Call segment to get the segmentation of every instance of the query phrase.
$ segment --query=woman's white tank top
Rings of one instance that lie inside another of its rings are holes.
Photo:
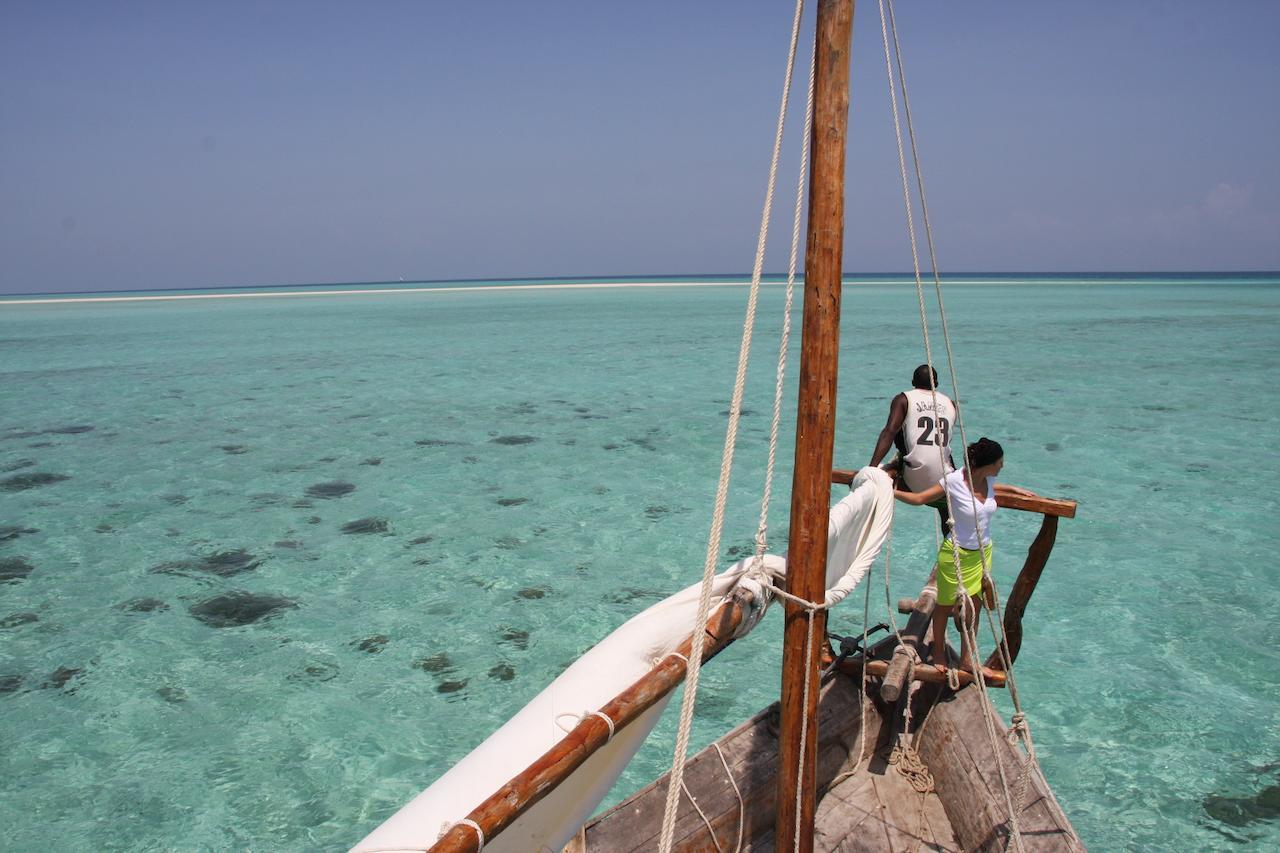
[[[991,542],[990,528],[991,520],[997,508],[994,489],[994,477],[987,477],[987,496],[975,499],[965,479],[963,469],[948,474],[940,481],[947,493],[952,513],[954,539],[959,546],[968,550],[979,550],[979,529],[981,532],[981,546]]]

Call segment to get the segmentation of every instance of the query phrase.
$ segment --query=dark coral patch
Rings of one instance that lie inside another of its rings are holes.
[[[511,681],[515,676],[515,670],[513,666],[505,662],[501,662],[492,667],[488,672],[489,678],[501,681]]]
[[[322,662],[308,663],[303,669],[288,676],[288,680],[297,682],[299,681],[326,682],[336,678],[339,673],[339,668],[335,663]]]
[[[415,445],[426,447],[460,446],[463,443],[440,439],[429,438],[415,441]]]
[[[164,686],[156,689],[156,693],[167,702],[174,704],[179,704],[185,702],[188,697],[186,691],[178,687]]]
[[[452,663],[448,653],[441,652],[419,660],[413,666],[426,672],[434,673],[449,672],[453,671]]]
[[[623,587],[607,596],[607,600],[615,603],[624,604],[647,599],[663,599],[667,594],[661,591],[630,587]]]
[[[351,644],[361,651],[372,654],[380,653],[385,645],[389,642],[389,638],[385,635],[374,635],[359,641],[355,641]]]
[[[465,688],[468,683],[468,679],[463,679],[459,680],[441,681],[437,687],[437,692],[445,694],[455,693]]]
[[[244,626],[255,623],[278,614],[283,609],[294,608],[298,606],[295,600],[280,596],[256,594],[243,591],[235,591],[230,593],[207,599],[192,606],[189,610],[192,616],[208,625],[216,628]]]
[[[249,448],[243,445],[229,444],[231,445],[222,445],[218,447],[229,455],[241,455],[249,452]]]
[[[503,627],[500,633],[500,643],[511,645],[519,649],[523,650],[528,648],[530,635],[528,631],[507,627]]]
[[[389,532],[389,520],[378,518],[364,518],[349,522],[341,527],[342,534],[377,534]]]
[[[644,513],[650,520],[657,520],[667,515],[671,512],[670,508],[660,505],[651,505],[645,508]]]
[[[8,629],[27,624],[38,622],[39,618],[37,614],[33,612],[16,612],[9,615],[0,620],[0,629]]]
[[[36,473],[17,475],[0,480],[0,489],[12,492],[23,491],[64,481],[69,480],[70,476],[45,472],[34,472]]]
[[[529,498],[500,498],[495,502],[499,505],[505,507],[518,506],[528,502]]]
[[[1044,448],[1046,451],[1053,452],[1060,450],[1061,446],[1058,442],[1049,442],[1044,445]]]
[[[520,589],[517,594],[518,598],[526,600],[536,600],[544,598],[547,594],[546,588],[533,587]]]
[[[420,545],[429,543],[434,540],[434,536],[430,535],[426,535],[415,538],[409,542],[410,545]]]
[[[22,686],[24,678],[21,675],[11,674],[9,675],[0,675],[0,694],[14,693]]]
[[[58,667],[41,686],[43,688],[49,688],[62,689],[83,674],[84,670],[79,668]],[[74,687],[67,692],[74,692]]]
[[[494,540],[497,547],[504,550],[514,550],[525,544],[524,540],[512,535],[505,535]]]
[[[503,435],[491,439],[491,443],[510,446],[531,444],[539,440],[537,437],[528,435]]]
[[[1205,797],[1202,804],[1205,811],[1210,817],[1220,822],[1237,827],[1244,827],[1260,821],[1272,821],[1280,819],[1280,785],[1273,784],[1265,787],[1252,796],[1234,796],[1210,795]]]
[[[327,481],[309,486],[306,490],[306,494],[310,497],[322,499],[332,499],[342,497],[356,490],[356,485],[343,481]]]
[[[20,536],[34,534],[40,531],[35,528],[29,528],[13,525],[2,525],[0,528],[0,542],[12,540],[19,538]]]
[[[0,472],[7,473],[35,466],[37,463],[35,459],[23,458],[0,467]]]
[[[170,606],[161,599],[146,597],[139,597],[120,603],[117,608],[126,612],[147,613],[168,610]]]
[[[181,494],[169,494],[161,496],[161,499],[167,503],[174,506],[179,506],[185,504],[190,499],[186,496]]]
[[[86,433],[95,430],[95,427],[91,425],[72,425],[70,426],[58,427],[43,431],[45,434],[64,435],[73,435]]]
[[[193,571],[223,577],[230,577],[257,569],[264,562],[254,555],[242,549],[215,552],[195,560],[176,561],[161,564],[150,569],[153,573],[185,575]]]
[[[383,459],[379,457],[371,457],[363,460],[358,464],[368,466],[377,466],[382,465]]]
[[[25,579],[33,572],[35,567],[27,561],[25,557],[17,556],[13,557],[0,558],[0,583],[10,583]]]
[[[291,550],[301,548],[303,543],[295,540],[281,540],[273,543],[273,547],[281,549],[287,549]]]

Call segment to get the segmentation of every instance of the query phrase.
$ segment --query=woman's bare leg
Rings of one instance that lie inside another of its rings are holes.
[[[942,672],[947,671],[946,642],[946,635],[947,621],[955,605],[935,605],[931,618],[932,628],[932,644],[933,648],[932,661],[935,668]]]
[[[976,635],[978,601],[971,597],[967,597],[961,601],[961,617],[963,624],[961,631],[961,667],[974,675],[977,671],[977,666],[969,640],[971,632]]]

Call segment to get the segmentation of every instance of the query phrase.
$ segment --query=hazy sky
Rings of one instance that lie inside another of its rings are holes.
[[[751,266],[792,11],[791,3],[750,0],[343,3],[6,2],[0,5],[0,292],[196,287],[377,280],[746,272]],[[903,2],[897,9],[942,269],[956,271],[1280,270],[1280,2]],[[846,271],[904,271],[910,267],[875,2],[861,0],[855,19]],[[786,149],[780,202],[789,204],[799,152],[795,141]],[[765,269],[785,269],[787,246],[776,242]],[[782,212],[776,234],[785,240],[790,213]]]

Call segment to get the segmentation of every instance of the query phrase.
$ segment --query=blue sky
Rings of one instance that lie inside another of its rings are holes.
[[[0,292],[233,286],[408,279],[746,272],[751,266],[792,9],[787,2],[694,2],[56,3],[9,1],[0,6]],[[953,271],[1280,270],[1280,4],[1270,2],[970,3],[900,1],[897,9],[942,269]],[[862,0],[855,19],[846,271],[904,271],[910,268],[875,2]],[[782,204],[790,203],[798,150],[794,140],[784,153]],[[784,270],[787,248],[776,242],[765,269]],[[790,213],[781,212],[775,232],[785,241]]]

